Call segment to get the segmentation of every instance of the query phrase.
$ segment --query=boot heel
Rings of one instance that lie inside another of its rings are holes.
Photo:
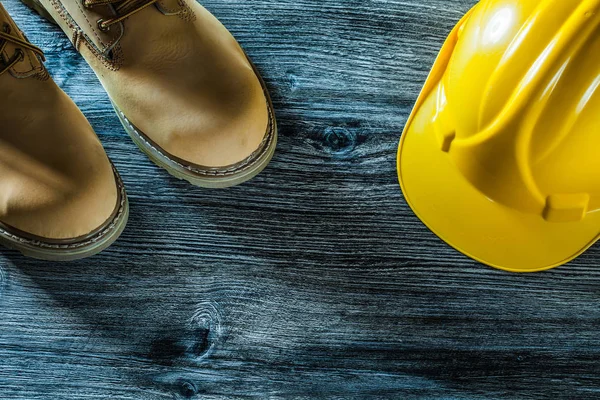
[[[52,16],[43,6],[39,1],[40,0],[21,0],[23,3],[36,12],[41,16],[49,21],[54,24],[57,24],[53,17]]]

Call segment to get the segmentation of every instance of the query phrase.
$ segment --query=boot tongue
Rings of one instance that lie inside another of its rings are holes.
[[[36,54],[32,51],[9,41],[8,40],[1,55],[2,59],[1,63],[7,62],[12,59],[20,49],[24,54],[23,60],[14,65],[10,70],[13,74],[15,76],[23,78],[37,74],[44,71],[43,65]],[[17,26],[1,3],[0,4],[0,29],[4,32],[24,40],[28,40],[26,38]]]

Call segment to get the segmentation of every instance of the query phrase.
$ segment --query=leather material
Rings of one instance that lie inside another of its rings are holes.
[[[115,178],[112,167],[96,135],[86,119],[69,97],[50,79],[34,53],[24,49],[26,55],[25,60],[15,68],[29,69],[33,65],[37,73],[28,77],[5,73],[0,76],[0,225],[41,238],[67,240],[85,236],[96,230],[108,221],[116,208],[118,196]],[[0,21],[12,21],[0,4]],[[38,62],[29,63],[34,57]]]
[[[113,26],[107,31],[100,30],[97,22],[103,18],[115,17],[116,13],[111,5],[105,5],[88,8],[84,7],[81,0],[69,0],[62,2],[55,0],[51,0],[46,8],[54,16],[63,21],[62,27],[69,32],[72,43],[78,46],[80,40],[85,40],[93,52],[102,57],[110,59],[110,51],[117,45],[123,34],[123,24],[120,23]]]
[[[10,72],[13,76],[22,78],[44,73],[45,69],[35,53],[29,51],[25,52],[23,61],[16,64],[10,69]],[[10,30],[11,34],[24,37],[22,33],[18,27],[5,11],[0,3],[0,27],[4,32],[7,27]],[[2,53],[3,60],[7,61],[11,59],[18,51],[19,46],[11,42],[7,42],[4,50]]]
[[[158,9],[166,15],[177,15],[183,13],[185,13],[187,9],[186,4],[179,0],[159,0],[157,3]]]
[[[95,53],[89,43],[77,47],[96,73],[112,100],[131,122],[166,153],[191,165],[215,168],[230,166],[243,161],[259,148],[266,134],[269,122],[267,102],[262,86],[247,57],[233,37],[217,19],[194,0],[185,1],[163,0],[153,6],[145,8],[123,21],[123,35],[113,50],[111,64]],[[92,16],[62,15],[54,11],[54,16],[60,16],[59,25],[69,34],[85,25]],[[52,3],[59,2],[64,5],[74,0],[40,0],[45,8],[52,12]],[[170,16],[168,10],[175,11],[174,4],[178,4],[182,10]],[[74,28],[69,26],[69,17],[78,24]]]

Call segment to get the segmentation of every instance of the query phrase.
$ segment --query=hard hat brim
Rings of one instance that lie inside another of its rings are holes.
[[[495,202],[487,197],[467,181],[454,164],[449,153],[442,151],[432,121],[435,111],[435,92],[446,68],[456,42],[458,32],[467,15],[451,33],[438,58],[403,132],[398,151],[397,167],[400,184],[406,200],[415,213],[429,229],[454,248],[472,258],[493,267],[512,272],[532,272],[546,270],[567,263],[581,254],[598,240],[600,232],[600,212],[588,213],[582,221],[563,223],[548,222],[542,216],[524,213]]]

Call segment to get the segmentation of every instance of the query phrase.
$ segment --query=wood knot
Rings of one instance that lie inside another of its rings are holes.
[[[339,155],[345,155],[353,151],[356,145],[357,139],[354,133],[346,128],[342,127],[327,127],[323,133],[322,139],[324,147],[328,149],[332,154]]]
[[[210,355],[223,335],[223,329],[221,323],[222,319],[218,304],[211,302],[199,303],[193,315],[185,325],[171,328],[163,336],[152,341],[148,355],[150,359],[157,363],[170,366],[174,365],[179,361],[185,359],[197,361],[201,361]]]
[[[223,336],[222,317],[218,303],[209,301],[198,304],[196,311],[190,320],[191,329],[193,330],[195,339],[194,344],[190,349],[190,353],[195,357],[200,358],[205,358],[209,356]]]
[[[190,398],[198,394],[198,389],[197,385],[192,382],[184,380],[182,380],[179,385],[179,390],[181,395],[186,398]]]

